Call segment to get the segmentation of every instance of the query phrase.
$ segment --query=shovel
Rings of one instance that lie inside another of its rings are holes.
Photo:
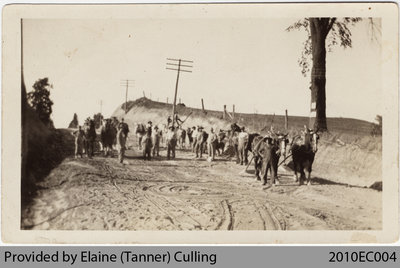
[[[245,169],[240,172],[239,174],[242,175],[246,174],[246,172],[248,168],[252,162],[254,158],[254,154],[252,153],[253,154],[250,160]]]

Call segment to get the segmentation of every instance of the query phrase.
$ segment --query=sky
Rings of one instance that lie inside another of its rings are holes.
[[[56,127],[67,127],[76,112],[80,121],[100,111],[108,118],[125,99],[125,87],[121,86],[121,80],[128,79],[135,81],[127,94],[130,101],[143,96],[143,90],[147,97],[164,102],[173,99],[177,73],[166,69],[167,58],[179,58],[194,61],[191,73],[180,73],[178,96],[186,106],[200,108],[203,97],[206,109],[222,110],[224,103],[230,111],[235,103],[236,112],[267,114],[283,114],[287,108],[289,115],[309,116],[310,103],[310,76],[303,77],[298,62],[306,35],[305,31],[284,31],[299,18],[213,19],[149,19],[30,19],[24,20],[23,36],[24,72],[28,92],[36,80],[47,77],[52,85],[51,98],[54,102],[52,118]],[[381,40],[373,40],[368,22],[365,20],[351,27],[353,44],[352,48],[335,47],[333,51],[327,54],[327,117],[346,117],[373,121],[377,114],[382,114],[381,87]]]

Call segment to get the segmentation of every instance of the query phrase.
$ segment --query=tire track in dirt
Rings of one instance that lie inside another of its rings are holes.
[[[195,229],[202,230],[202,224],[189,215],[188,213],[180,209],[179,209],[164,197],[159,196],[155,193],[148,192],[147,190],[156,186],[151,185],[142,187],[143,191],[146,191],[146,193],[143,192],[142,195],[145,199],[165,215],[164,218],[170,221],[170,223],[182,230],[182,226],[186,227],[183,229]],[[125,197],[132,200],[137,200],[128,193],[124,192],[118,185],[116,182],[117,179],[128,180],[133,181],[133,179],[121,178],[114,168],[110,167],[107,163],[102,163],[101,167],[106,171],[112,182],[115,188]],[[176,212],[181,211],[181,215]],[[140,180],[144,181],[148,182],[148,180]],[[163,185],[165,186],[160,187],[167,187],[167,185]],[[185,209],[189,209],[186,206]],[[139,181],[135,179],[134,181]]]
[[[192,160],[192,153],[181,151],[178,159],[169,161],[162,157],[153,161],[144,161],[136,157],[128,158],[122,166],[115,158],[97,157],[90,159],[68,159],[45,180],[30,217],[24,224],[28,226],[38,223],[33,229],[47,229],[80,230],[84,229],[99,230],[107,229],[120,230],[290,230],[343,229],[371,228],[366,219],[370,214],[379,219],[381,211],[379,205],[371,206],[370,202],[379,200],[379,195],[367,189],[355,189],[338,185],[324,185],[315,183],[311,186],[297,186],[289,172],[280,170],[279,177],[281,184],[272,188],[269,184],[266,188],[254,180],[254,175],[249,172],[243,174],[243,167],[227,161],[216,161],[211,164],[203,160]],[[67,209],[77,204],[87,204],[87,208]],[[39,225],[46,219],[51,219],[51,223]],[[62,212],[59,216],[55,215],[65,208],[70,212]],[[371,201],[371,193],[375,199]],[[356,198],[363,198],[357,202]]]
[[[228,204],[228,202],[227,200],[223,200],[220,202],[221,208],[222,206],[223,215],[221,220],[218,224],[216,228],[216,230],[233,230],[233,226],[234,220],[231,209]]]

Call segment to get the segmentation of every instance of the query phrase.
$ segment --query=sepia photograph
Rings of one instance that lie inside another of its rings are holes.
[[[397,139],[385,138],[385,132],[398,133],[397,86],[386,89],[384,81],[397,81],[384,72],[386,52],[384,16],[368,12],[368,5],[360,5],[361,12],[320,12],[319,16],[305,5],[296,13],[293,5],[243,4],[169,5],[86,6],[66,6],[64,16],[60,5],[47,7],[55,13],[19,18],[17,48],[20,83],[11,86],[16,90],[20,86],[18,117],[20,157],[13,177],[19,206],[14,206],[19,231],[113,231],[184,231],[188,234],[211,236],[225,231],[274,231],[285,234],[283,241],[290,241],[290,231],[360,231],[362,241],[371,241],[364,232],[385,230],[384,210],[388,184],[397,193],[398,159],[389,163],[395,173],[384,174],[385,142],[394,142],[391,155],[398,155]],[[108,9],[117,13],[127,7],[121,16],[104,15]],[[26,8],[30,15],[36,10],[47,10],[40,6]],[[294,241],[314,241],[306,235]],[[3,194],[3,208],[8,204]],[[73,10],[83,11],[75,17]],[[98,16],[82,16],[92,12]],[[7,110],[3,110],[3,118],[8,116]]]

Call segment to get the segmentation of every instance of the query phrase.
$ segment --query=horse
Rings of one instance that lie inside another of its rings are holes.
[[[304,177],[307,181],[307,185],[311,185],[311,178],[312,166],[316,153],[318,149],[318,145],[319,135],[315,132],[311,130],[311,131],[307,129],[301,136],[299,135],[293,138],[291,145],[291,149],[294,168],[294,180],[299,183],[300,186],[303,182]],[[302,138],[302,143],[298,142],[300,137]]]
[[[143,149],[142,148],[142,139],[143,137],[146,133],[146,128],[144,124],[140,123],[138,124],[137,124],[135,132],[138,138],[138,142],[139,150]]]
[[[224,153],[225,146],[225,142],[226,134],[224,131],[220,131],[218,135],[218,137],[216,145],[216,151],[219,157],[222,153]],[[221,153],[220,151],[221,149]]]
[[[112,152],[112,148],[114,143],[116,139],[116,134],[117,132],[116,127],[113,126],[111,122],[111,119],[106,119],[104,124],[101,129],[101,140],[103,147],[105,156],[107,156],[109,152]]]
[[[232,133],[237,132],[241,132],[241,127],[236,124],[237,123],[232,123],[231,125],[231,129]]]
[[[153,146],[152,138],[151,136],[151,132],[149,131],[148,130],[142,141],[143,147],[143,156],[144,160],[151,160],[151,150]]]
[[[239,150],[238,145],[239,147],[239,142],[238,135],[241,131],[241,129],[236,123],[232,123],[231,126],[231,134],[229,140],[230,138],[230,143],[232,143],[234,147],[235,151],[236,159],[236,163],[238,164],[240,163]]]
[[[93,156],[94,152],[94,145],[96,138],[95,122],[91,119],[87,119],[84,124],[83,128],[84,132],[84,143],[85,151],[88,157],[90,158]]]
[[[261,180],[260,174],[262,163],[262,151],[264,147],[265,137],[259,136],[258,136],[254,138],[252,143],[251,146],[252,147],[251,150],[253,155],[254,161],[255,174],[256,180]]]
[[[187,133],[185,129],[180,127],[177,132],[178,140],[179,146],[180,144],[180,149],[184,149],[186,147],[185,145],[186,137]]]
[[[110,121],[111,129],[111,135],[113,138],[112,148],[115,149],[116,149],[117,141],[117,136],[119,121],[116,117],[111,117]]]
[[[202,135],[202,141],[200,145],[200,147],[203,151],[203,153],[206,153],[207,147],[207,142],[209,135],[206,131],[203,130]]]

